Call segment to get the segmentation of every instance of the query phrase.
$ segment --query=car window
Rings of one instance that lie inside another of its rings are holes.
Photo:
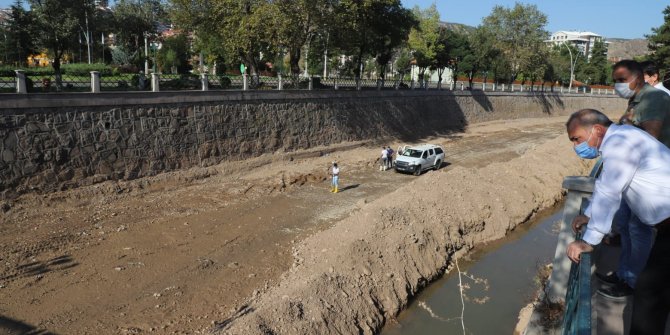
[[[427,158],[428,154],[427,156],[428,152],[426,151],[425,151],[422,156],[423,159]]]
[[[440,148],[436,148],[435,151],[437,155],[438,153],[438,155],[443,153],[443,150]]]
[[[402,155],[404,156],[416,158],[420,158],[423,152],[419,150],[412,149],[408,149],[404,151]]]
[[[430,149],[430,154],[431,156],[435,155],[435,153],[433,149]]]

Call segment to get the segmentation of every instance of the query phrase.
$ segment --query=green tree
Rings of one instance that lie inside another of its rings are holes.
[[[88,0],[30,0],[31,10],[34,16],[35,28],[36,33],[34,37],[38,46],[48,50],[53,59],[52,66],[55,72],[56,84],[57,89],[62,88],[61,62],[64,54],[72,48],[76,42],[76,37],[83,25],[87,11],[92,11],[93,7],[92,1]]]
[[[162,43],[161,48],[157,55],[157,62],[158,66],[162,72],[167,72],[167,70],[173,73],[179,73],[183,74],[188,72],[191,69],[188,63],[190,56],[189,47],[189,43],[186,35],[180,34],[165,39]]]
[[[386,64],[390,61],[394,48],[398,47],[405,39],[409,30],[415,23],[410,11],[403,7],[400,0],[340,0],[334,11],[339,29],[335,30],[334,42],[346,53],[354,56],[356,65],[355,74],[359,77],[364,69],[364,64],[367,57],[374,57],[378,64]]]
[[[495,36],[485,27],[480,25],[473,33],[469,35],[469,53],[465,55],[461,63],[461,71],[467,76],[470,88],[472,89],[474,76],[480,71],[486,73],[493,70],[494,61],[501,52],[495,47]]]
[[[409,35],[408,42],[414,57],[415,64],[418,68],[418,80],[422,86],[424,82],[424,75],[426,71],[434,62],[440,48],[439,44],[440,34],[440,27],[439,14],[434,3],[429,8],[422,10],[418,7],[413,8],[413,12],[419,23],[417,27],[411,29]]]
[[[583,70],[581,73],[582,79],[588,80],[588,83],[601,84],[606,84],[610,75],[610,65],[607,59],[607,50],[603,41],[596,41],[591,51],[591,57],[588,61],[588,63],[583,66]]]
[[[655,62],[659,69],[662,69],[666,71],[670,70],[670,6],[668,6],[663,10],[664,18],[664,23],[659,27],[652,29],[652,34],[646,36],[649,42],[649,49],[651,52],[650,59]]]
[[[544,28],[547,22],[547,17],[534,5],[527,5],[516,3],[513,8],[508,8],[500,6],[495,6],[490,15],[484,18],[483,25],[493,33],[496,38],[495,46],[499,49],[509,65],[509,82],[513,82],[523,70],[524,64],[528,64],[533,56],[537,51],[537,46],[547,38],[548,34]]]
[[[1,60],[6,64],[12,64],[16,66],[25,66],[29,55],[36,52],[36,47],[33,41],[34,29],[34,21],[31,12],[24,9],[22,0],[16,0],[10,8],[10,13],[6,25],[2,27],[4,38],[4,42],[2,46],[2,51],[5,58]]]
[[[126,50],[137,65],[140,65],[142,58],[139,56],[143,53],[144,41],[146,35],[150,42],[158,39],[157,35],[159,24],[167,21],[167,11],[165,3],[160,0],[117,0],[113,8],[113,31],[115,35],[116,44]]]

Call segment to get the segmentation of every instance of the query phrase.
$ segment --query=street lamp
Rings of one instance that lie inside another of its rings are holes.
[[[156,73],[157,59],[157,51],[159,46],[158,43],[154,42],[151,42],[150,44],[150,48],[153,53],[153,61],[152,72],[155,73]]]
[[[568,49],[570,57],[570,74],[569,91],[570,91],[572,87],[572,83],[574,79],[574,70],[576,63],[576,56],[574,62],[573,61],[573,56],[570,48],[564,40],[560,45],[563,45]]]

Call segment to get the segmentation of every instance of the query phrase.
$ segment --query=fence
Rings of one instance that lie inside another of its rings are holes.
[[[376,79],[329,77],[282,76],[272,77],[265,76],[233,75],[159,74],[153,72],[149,77],[142,74],[109,74],[103,75],[93,70],[90,75],[62,75],[59,79],[54,75],[27,75],[18,69],[15,76],[0,76],[0,93],[63,92],[141,91],[212,90],[401,90],[434,90],[508,92],[542,92],[609,95],[614,94],[614,89],[592,88],[586,86],[571,88],[559,86],[485,83],[477,82],[470,87],[468,82],[458,81],[454,83],[448,82],[404,80],[400,78]]]

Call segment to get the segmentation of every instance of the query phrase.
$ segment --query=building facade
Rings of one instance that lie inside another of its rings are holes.
[[[592,32],[572,31],[557,31],[551,35],[550,39],[544,42],[554,45],[569,44],[573,46],[583,55],[589,59],[591,58],[594,46],[596,42],[603,42],[606,50],[609,43],[600,35]]]

